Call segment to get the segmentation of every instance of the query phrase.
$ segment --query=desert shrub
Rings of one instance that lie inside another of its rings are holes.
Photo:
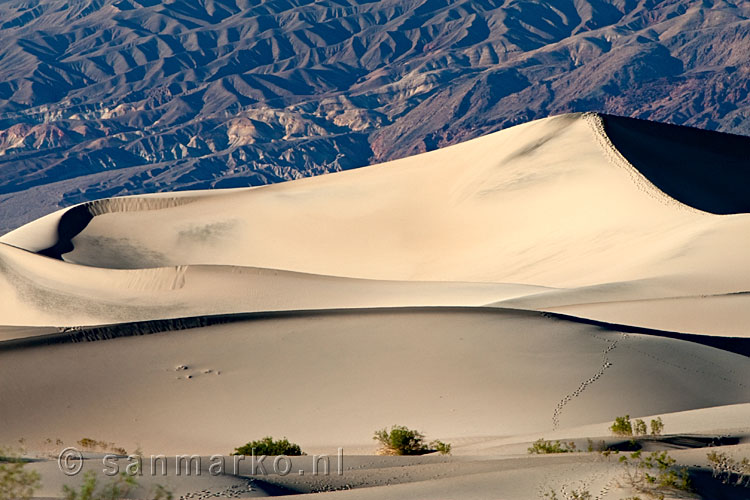
[[[104,446],[105,448],[107,443],[93,439],[89,438],[83,438],[76,442],[82,448],[88,450],[94,450]]]
[[[429,445],[431,449],[443,455],[450,455],[452,447],[450,443],[445,443],[439,440],[434,440]]]
[[[641,419],[635,419],[633,423],[633,434],[639,436],[646,435],[648,431],[647,432],[647,427],[645,422]]]
[[[563,496],[568,499],[573,500],[592,500],[593,497],[589,490],[582,488],[580,489],[573,489]],[[543,495],[550,500],[559,500],[556,490],[551,490]]]
[[[652,419],[650,422],[651,434],[655,436],[661,435],[663,431],[664,427],[661,417],[657,417],[656,419]]]
[[[608,446],[604,440],[600,440],[596,443],[591,439],[587,437],[587,452],[597,452],[608,458],[612,453],[619,453],[619,451],[612,447]]]
[[[633,436],[633,429],[629,414],[623,417],[616,417],[614,422],[610,429],[615,435],[624,436]]]
[[[91,471],[84,473],[83,481],[78,489],[67,485],[63,485],[63,498],[66,500],[114,500],[126,498],[130,492],[137,487],[137,483],[134,478],[125,474],[118,475],[116,479],[105,485],[100,486],[95,473]]]
[[[424,435],[418,431],[409,429],[404,426],[395,425],[389,430],[386,428],[375,432],[373,439],[378,441],[381,445],[380,453],[388,455],[420,455],[430,451],[424,442]]]
[[[67,485],[63,486],[63,498],[66,500],[117,500],[130,498],[130,494],[139,486],[134,477],[124,473],[122,473],[112,480],[104,484],[100,484],[95,473],[91,471],[85,473],[81,484],[78,488],[74,488]],[[173,494],[164,487],[160,485],[156,485],[146,498],[153,500],[173,500]]]
[[[238,455],[275,456],[279,455],[292,456],[299,456],[303,454],[299,445],[290,442],[285,438],[276,441],[272,437],[268,436],[262,439],[250,442],[236,449],[233,455]]]
[[[624,456],[619,459],[625,468],[625,477],[629,486],[635,490],[657,498],[663,498],[663,492],[670,490],[691,491],[692,487],[687,468],[675,468],[676,461],[665,451],[652,453],[648,455],[644,455],[639,451]]]
[[[744,458],[741,460],[737,460],[723,452],[712,451],[706,455],[713,473],[713,477],[718,478],[725,484],[732,484],[735,486],[742,486],[746,488],[750,488],[750,459]]]
[[[424,442],[425,437],[421,432],[410,429],[404,426],[394,425],[391,429],[385,428],[381,430],[375,431],[373,439],[380,443],[380,448],[377,452],[384,455],[420,455],[428,453],[437,452],[444,454],[450,454],[451,450],[451,444],[443,442],[439,440],[435,440],[427,444]]]
[[[600,440],[596,443],[591,439],[587,438],[587,452],[593,452],[595,451],[601,453],[608,452],[607,456],[613,452],[617,452],[615,449],[608,446],[607,445],[604,440]]]
[[[542,437],[532,444],[532,446],[528,448],[528,453],[533,454],[543,454],[566,453],[576,451],[576,446],[574,442],[562,443],[559,441],[545,441]]]
[[[578,490],[579,489],[574,489],[570,491],[569,496],[572,500],[592,500],[593,498],[592,494],[587,490],[582,489]]]
[[[117,446],[113,443],[89,438],[83,438],[76,442],[81,449],[92,451],[111,451],[119,455],[127,455],[127,451],[123,448]],[[58,438],[58,445],[62,443]]]
[[[33,496],[34,492],[40,485],[40,477],[38,472],[24,470],[28,462],[19,457],[15,452],[0,450],[0,500],[27,500]]]

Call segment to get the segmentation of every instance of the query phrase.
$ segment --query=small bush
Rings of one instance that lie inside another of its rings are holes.
[[[135,478],[123,472],[113,480],[100,486],[96,474],[92,471],[84,473],[83,481],[78,489],[65,485],[63,488],[63,498],[66,500],[119,500],[127,498],[139,486]],[[147,498],[154,500],[173,500],[173,494],[161,485],[156,485]]]
[[[435,440],[430,443],[430,448],[443,455],[450,455],[452,446],[448,443],[445,443],[439,440]]]
[[[425,437],[421,432],[410,429],[404,426],[394,425],[391,429],[385,428],[381,430],[375,431],[373,439],[379,442],[381,446],[377,453],[384,455],[420,455],[428,453],[437,452],[444,454],[450,454],[451,450],[451,445],[438,440],[434,440],[427,445],[424,441]]]
[[[418,431],[409,429],[404,426],[395,425],[389,430],[386,428],[375,432],[373,439],[378,441],[381,445],[380,453],[387,455],[419,455],[427,453],[429,450],[424,441],[424,435]]]
[[[115,446],[114,443],[110,443],[103,441],[93,439],[89,438],[81,438],[77,443],[81,448],[92,451],[101,450],[106,450]]]
[[[608,446],[604,440],[600,440],[596,443],[588,437],[587,440],[587,452],[597,452],[608,458],[611,454],[615,454],[619,453],[619,450],[613,447]]]
[[[676,461],[665,451],[652,453],[647,456],[638,451],[625,456],[621,456],[619,460],[625,466],[625,476],[629,486],[640,492],[663,499],[663,490],[693,491],[687,468],[675,468]]]
[[[592,500],[593,498],[592,494],[587,490],[582,489],[578,490],[573,488],[570,493],[570,498],[573,500]]]
[[[124,448],[116,446],[115,443],[92,439],[90,438],[83,438],[76,442],[79,446],[79,447],[89,451],[100,451],[104,452],[109,451],[113,452],[119,455],[127,455],[127,452]],[[58,445],[63,444],[58,438]]]
[[[542,437],[532,444],[532,446],[528,448],[528,453],[533,454],[544,454],[567,453],[576,451],[576,446],[574,442],[562,443],[559,441],[545,441]]]
[[[633,429],[629,414],[623,417],[617,417],[614,422],[610,429],[615,435],[622,436],[633,436]]]
[[[33,496],[34,492],[40,485],[40,477],[37,471],[26,471],[25,468],[27,462],[14,453],[0,449],[0,500],[27,500]]]
[[[116,500],[126,498],[130,492],[137,487],[137,483],[134,478],[123,473],[119,475],[116,479],[105,485],[100,487],[95,473],[91,471],[84,473],[83,481],[78,489],[65,485],[63,487],[63,498],[66,500]]]
[[[723,452],[712,451],[706,455],[713,473],[713,477],[720,478],[723,483],[750,488],[750,459],[746,458],[738,460]]]
[[[569,493],[565,494],[565,498],[573,500],[592,500],[593,497],[589,490],[582,488],[580,489],[572,489]],[[557,493],[554,489],[549,491],[550,492],[544,493],[544,497],[550,500],[559,500]]]
[[[650,422],[651,434],[655,436],[661,435],[663,431],[664,427],[661,417],[657,417],[656,419],[652,419]]]
[[[633,434],[638,436],[642,436],[647,434],[647,427],[645,422],[641,419],[635,419],[633,423]]]
[[[233,455],[243,455],[248,456],[252,455],[259,456],[275,456],[279,455],[292,456],[299,456],[304,454],[298,444],[291,443],[285,438],[276,441],[272,437],[268,436],[260,440],[250,442],[236,449]]]

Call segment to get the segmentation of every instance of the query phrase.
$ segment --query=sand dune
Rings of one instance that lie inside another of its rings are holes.
[[[548,288],[523,284],[396,281],[353,279],[247,267],[212,265],[200,265],[118,270],[71,264],[42,256],[0,243],[0,289],[5,299],[0,305],[4,325],[69,327],[209,315],[285,310],[357,308],[362,307],[433,306],[475,306],[543,291]]]
[[[664,184],[658,164],[642,165],[654,144],[642,147],[633,163],[628,157],[649,134],[658,143],[659,127],[589,114],[560,116],[534,122],[445,149],[366,168],[265,187],[103,199],[52,214],[0,237],[0,422],[0,443],[24,438],[32,446],[50,438],[70,443],[87,436],[160,453],[223,453],[262,435],[287,436],[309,450],[351,449],[355,453],[373,453],[372,431],[396,423],[425,430],[429,437],[453,438],[458,456],[445,462],[404,462],[391,472],[391,462],[370,461],[349,476],[358,490],[331,495],[366,499],[394,479],[394,497],[485,497],[531,498],[549,483],[555,487],[581,480],[602,494],[613,488],[616,472],[593,456],[518,458],[535,436],[583,437],[606,434],[606,423],[618,415],[663,416],[676,432],[719,431],[744,437],[750,417],[747,293],[750,288],[750,219],[735,196],[718,208],[714,205],[730,180],[704,185],[699,167],[678,185]],[[322,485],[278,479],[267,487],[309,493]],[[725,136],[706,135],[694,143],[721,157]],[[727,150],[726,176],[742,175],[736,150]],[[234,488],[226,477],[211,487]],[[685,132],[669,129],[668,140]],[[327,487],[345,488],[336,478]],[[260,486],[251,494],[271,494]]]
[[[461,437],[538,432],[605,421],[621,414],[648,415],[750,401],[750,365],[743,356],[693,343],[651,336],[629,335],[525,312],[427,310],[311,315],[302,314],[158,334],[92,342],[13,349],[0,352],[1,400],[13,403],[2,406],[3,435],[63,439],[71,443],[83,436],[106,436],[115,428],[119,445],[133,448],[138,442],[168,453],[228,453],[251,432],[260,435],[287,435],[306,447],[367,442],[375,428],[394,422],[425,428],[432,435]],[[77,360],[86,360],[59,380],[54,375]],[[137,417],[114,409],[125,403],[139,409]],[[22,409],[36,409],[23,419],[14,418]],[[35,367],[31,374],[23,369],[32,362]],[[54,422],[67,422],[63,429]]]
[[[750,6],[741,1],[675,0],[648,3],[620,0],[559,0],[553,3],[518,0],[408,0],[304,0],[265,2],[230,0],[46,0],[42,6],[22,0],[0,1],[0,79],[0,232],[5,232],[60,207],[105,197],[178,189],[206,189],[265,184],[353,168],[451,145],[534,119],[566,111],[602,110],[617,114],[741,133],[750,131],[750,99],[744,90],[750,83],[746,59]]]
[[[438,151],[367,168],[254,189],[205,194],[121,198],[101,201],[70,209],[43,222],[38,231],[31,225],[5,235],[0,241],[37,252],[59,255],[68,262],[108,268],[134,268],[194,264],[236,265],[370,279],[510,282],[559,287],[579,286],[676,274],[737,284],[747,264],[740,249],[748,246],[747,215],[722,218],[689,208],[663,193],[621,157],[604,136],[599,116],[564,115],[527,124]],[[56,236],[52,230],[55,217],[62,220]]]
[[[604,123],[597,115],[565,115],[531,123],[438,151],[367,168],[260,188],[116,198],[89,203],[58,212],[1,237],[0,242],[81,265],[109,269],[176,268],[162,271],[167,284],[179,266],[234,266],[373,280],[504,283],[555,288],[537,297],[514,298],[501,294],[497,300],[513,299],[502,306],[554,310],[589,303],[728,295],[750,290],[748,262],[742,249],[750,247],[750,218],[744,214],[717,217],[679,202],[659,189],[628,161],[605,134]],[[247,297],[230,297],[216,299],[217,306],[183,307],[170,316],[284,308],[284,304],[248,306]],[[127,303],[138,298],[113,295],[108,284],[96,292],[97,280],[110,280],[102,270],[97,279],[61,279],[55,286],[76,289],[80,280],[89,293]],[[659,316],[660,303],[669,308],[664,321],[636,320],[640,313],[633,312],[633,323],[670,330],[669,317],[687,309],[660,301],[647,316]],[[711,321],[710,329],[718,334],[744,335],[740,322],[726,318],[727,326]],[[140,279],[138,274],[114,273],[112,283]],[[117,317],[81,317],[81,324],[116,321]],[[346,307],[349,299],[317,304],[321,307]],[[605,314],[600,319],[627,323],[630,318]],[[622,122],[638,133],[650,132],[636,122]],[[437,305],[445,302],[411,300],[404,305]],[[705,183],[695,182],[693,198],[698,199]],[[128,321],[147,318],[133,314],[118,317]],[[372,303],[377,306],[398,305],[398,300]],[[368,299],[354,300],[355,306],[365,306]],[[288,309],[308,307],[291,301]],[[231,290],[232,286],[215,286],[214,291]],[[57,271],[45,279],[57,280]],[[24,324],[21,316],[11,324]],[[229,271],[216,269],[217,277]]]
[[[556,312],[579,317],[649,328],[699,334],[734,337],[750,337],[747,327],[748,314],[747,302],[749,297],[744,287],[726,288],[726,283],[712,283],[709,278],[703,281],[672,276],[664,278],[608,283],[586,287],[547,290],[507,299],[487,305],[492,306]]]
[[[748,137],[613,116],[604,116],[604,122],[607,134],[620,152],[645,176],[662,191],[681,202],[705,211],[718,214],[737,214],[750,212],[750,203],[743,188],[750,180],[750,172],[747,168],[747,151],[750,146],[750,141]],[[658,137],[659,141],[649,140]]]

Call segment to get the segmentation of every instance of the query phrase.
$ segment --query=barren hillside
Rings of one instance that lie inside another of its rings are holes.
[[[702,0],[563,0],[552,2],[517,0],[250,1],[240,0],[54,0],[44,1],[12,0],[0,3],[0,233],[61,207],[106,196],[173,190],[257,185],[367,165],[445,146],[526,121],[568,111],[598,111],[741,133],[750,131],[747,56],[750,6],[745,2]]]

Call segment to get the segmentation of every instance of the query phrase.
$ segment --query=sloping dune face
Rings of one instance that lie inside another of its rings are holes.
[[[168,451],[213,453],[247,441],[247,425],[260,434],[287,435],[307,444],[367,443],[374,428],[399,421],[456,437],[533,433],[606,421],[619,414],[647,415],[750,402],[748,332],[750,304],[750,223],[739,183],[746,171],[738,145],[745,139],[657,126],[593,114],[575,114],[536,121],[441,150],[362,169],[257,188],[102,199],[52,214],[0,238],[0,377],[0,440],[49,437],[49,432],[74,441],[89,431],[126,445],[140,443]],[[97,402],[114,400],[140,409],[139,419],[109,413]],[[670,159],[661,151],[677,141],[687,148]],[[56,375],[81,364],[65,381]],[[108,370],[134,376],[110,378]],[[730,178],[710,180],[715,170]],[[316,415],[313,425],[297,416]]]
[[[364,169],[254,189],[192,194],[176,198],[169,195],[111,199],[80,206],[58,215],[57,234],[45,227],[46,237],[35,241],[24,235],[41,233],[32,224],[2,238],[6,243],[82,265],[119,269],[199,264],[250,266],[326,275],[373,279],[534,283],[545,286],[575,286],[645,278],[688,269],[724,266],[725,258],[707,264],[704,249],[695,247],[705,233],[720,230],[727,222],[690,209],[666,195],[618,155],[605,135],[598,115],[566,115],[527,124],[446,149]]]

